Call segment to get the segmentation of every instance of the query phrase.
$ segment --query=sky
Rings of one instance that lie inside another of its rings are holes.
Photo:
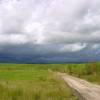
[[[100,54],[100,21],[100,0],[0,0],[0,54],[19,55],[23,55],[34,56],[38,58],[46,61],[50,60],[59,61],[57,62],[66,60],[71,61],[72,57],[79,60],[79,58],[83,58],[91,57],[89,58],[96,56]]]

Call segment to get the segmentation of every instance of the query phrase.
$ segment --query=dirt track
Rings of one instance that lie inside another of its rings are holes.
[[[100,86],[99,85],[95,85],[91,83],[81,79],[74,77],[68,75],[63,73],[58,73],[59,76],[60,74],[60,76],[72,89],[74,93],[79,99],[80,100],[100,100]]]

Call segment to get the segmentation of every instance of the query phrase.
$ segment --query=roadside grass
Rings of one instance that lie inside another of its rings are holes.
[[[54,67],[56,65],[49,65],[45,64],[47,65],[37,64],[0,64],[0,100],[77,100],[77,99],[72,93],[72,92],[66,84],[55,75],[55,72],[51,72],[49,71],[50,67],[52,69],[56,68],[58,66]]]
[[[45,66],[43,67],[49,68],[54,71],[58,71],[63,73],[67,73],[67,74],[75,76],[81,78],[86,79],[88,81],[95,83],[100,84],[100,64],[98,61],[97,63],[95,62],[91,63],[87,63],[81,64],[53,64]]]

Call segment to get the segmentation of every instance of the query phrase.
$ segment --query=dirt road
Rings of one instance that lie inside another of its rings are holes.
[[[74,77],[68,75],[63,73],[57,73],[59,76],[60,74],[60,76],[72,89],[74,93],[79,99],[80,100],[100,100],[100,86],[99,85],[95,85],[91,83],[81,79]]]

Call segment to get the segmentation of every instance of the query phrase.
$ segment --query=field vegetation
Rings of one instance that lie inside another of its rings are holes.
[[[69,74],[70,75],[72,75],[86,80],[94,83],[100,84],[100,63],[96,63],[95,62],[91,63],[79,64],[68,64],[56,65],[52,65],[51,68],[53,71],[57,71]]]
[[[75,96],[72,93],[69,87],[52,72],[47,69],[52,65],[41,65],[35,64],[37,65],[31,64],[0,64],[0,100],[77,100]]]
[[[0,64],[0,100],[77,100],[77,99],[73,94],[70,88],[58,77],[57,78],[56,72],[61,72],[65,73],[78,77],[82,78],[95,83],[100,84],[100,63],[88,63],[86,64]]]

